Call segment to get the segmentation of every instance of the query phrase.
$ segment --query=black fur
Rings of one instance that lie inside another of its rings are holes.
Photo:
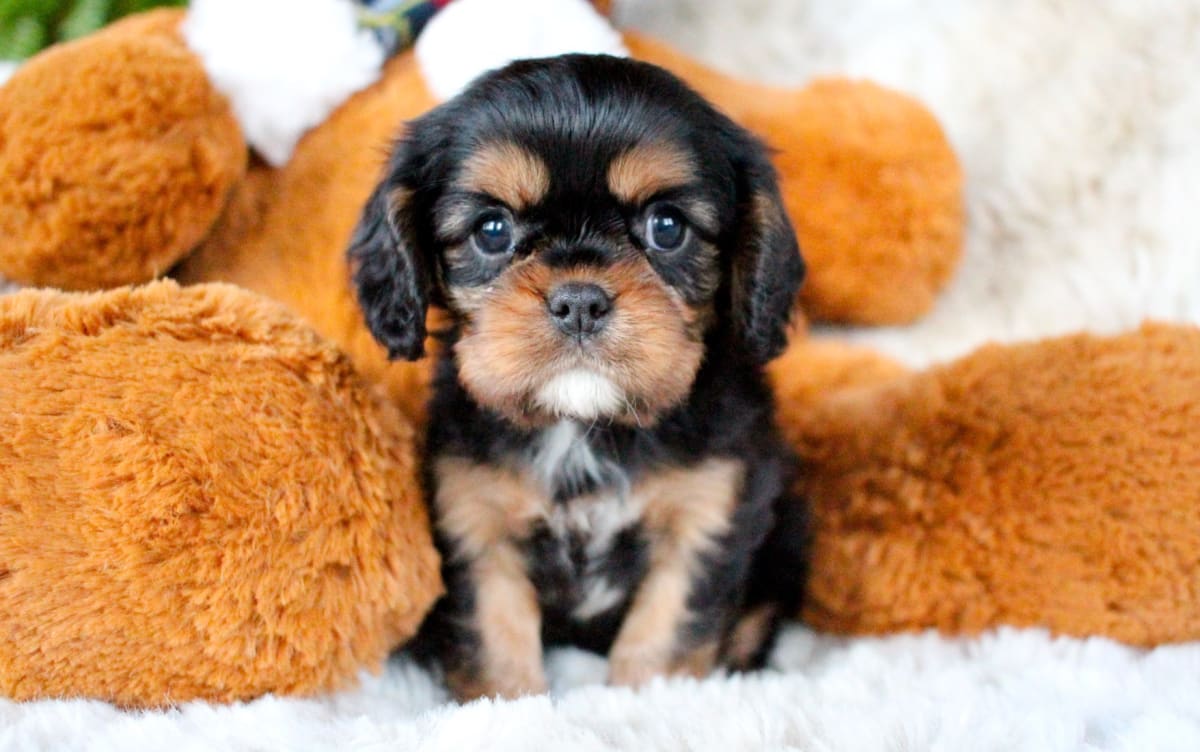
[[[773,422],[772,396],[759,371],[743,357],[712,357],[701,367],[689,399],[649,429],[596,424],[588,431],[588,440],[595,451],[621,467],[630,478],[664,465],[690,465],[712,456],[745,460],[748,471],[732,530],[705,563],[703,574],[697,578],[690,606],[701,617],[690,625],[689,643],[722,633],[741,608],[777,602],[786,613],[795,613],[804,579],[806,530],[803,504],[788,492],[797,470],[792,453],[779,437]],[[459,384],[452,359],[440,361],[430,408],[427,451],[430,456],[464,456],[493,466],[532,449],[539,432],[520,428],[478,405]],[[545,644],[565,643],[602,653],[609,649],[629,604],[628,597],[590,621],[578,622],[570,617],[571,608],[579,602],[581,579],[572,569],[570,547],[536,534],[525,542],[532,578],[542,600]],[[447,557],[443,569],[447,590],[411,647],[419,658],[439,659],[449,670],[470,664],[477,648],[472,632],[458,627],[473,605],[473,586],[464,564],[454,557],[454,542],[443,538],[438,543]],[[608,554],[602,570],[616,582],[636,583],[646,571],[646,542],[634,527]],[[751,567],[758,577],[750,581]]]
[[[803,580],[804,506],[789,494],[795,470],[793,457],[773,426],[773,400],[761,367],[784,347],[789,315],[804,269],[764,146],[665,71],[643,63],[607,57],[575,55],[513,64],[476,82],[466,92],[412,123],[395,147],[384,181],[369,200],[351,246],[360,300],[371,330],[393,357],[417,358],[423,351],[425,306],[448,299],[445,289],[483,285],[504,271],[504,263],[482,257],[448,262],[442,250],[466,240],[471,226],[448,224],[443,218],[456,211],[466,215],[494,204],[487,196],[456,194],[449,188],[458,165],[489,139],[509,139],[540,155],[552,169],[551,196],[518,218],[523,234],[515,255],[540,253],[551,264],[608,264],[645,240],[638,237],[642,207],[623,206],[605,189],[603,167],[630,145],[657,139],[684,145],[698,156],[698,179],[679,203],[699,202],[709,209],[688,215],[696,235],[721,250],[713,265],[688,251],[651,257],[653,269],[689,303],[711,302],[718,314],[703,336],[706,355],[687,397],[646,428],[601,421],[586,427],[586,440],[597,458],[617,472],[585,489],[562,484],[553,493],[557,504],[602,485],[630,484],[662,467],[688,467],[713,457],[741,460],[747,471],[729,532],[704,559],[689,596],[692,618],[680,640],[685,645],[723,637],[744,608],[771,601],[793,609]],[[564,539],[537,527],[521,542],[542,613],[545,643],[569,643],[604,653],[610,647],[647,565],[648,543],[640,526],[633,525],[597,560],[581,555],[582,541]],[[439,361],[430,410],[426,450],[430,457],[456,456],[494,467],[532,453],[540,434],[480,405],[462,385],[454,358],[448,354]],[[438,659],[449,670],[472,669],[479,643],[468,617],[474,609],[474,584],[454,542],[440,528],[435,535],[443,555],[447,595],[438,603],[412,648],[418,656]],[[626,586],[623,599],[583,621],[570,614],[581,598],[586,569]],[[399,188],[408,201],[393,207],[389,198]],[[447,354],[458,333],[448,332]]]
[[[766,363],[782,352],[787,343],[786,327],[805,268],[793,229],[784,212],[774,170],[762,149],[751,148],[743,157],[739,172],[742,184],[738,194],[744,202],[746,196],[762,196],[760,207],[767,215],[756,221],[742,221],[742,232],[737,245],[740,251],[733,260],[732,277],[734,282],[732,311],[747,351],[758,363]],[[755,206],[742,205],[742,214],[756,211]]]

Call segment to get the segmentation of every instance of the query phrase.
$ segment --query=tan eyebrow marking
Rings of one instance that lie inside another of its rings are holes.
[[[609,166],[607,177],[610,192],[621,201],[636,205],[643,203],[659,192],[669,188],[680,187],[696,181],[696,169],[691,157],[683,150],[672,144],[660,142],[635,145],[616,157]]]
[[[550,182],[550,170],[541,158],[511,141],[502,141],[485,144],[464,161],[457,183],[463,189],[489,195],[503,202],[512,210],[520,210],[540,202],[548,193]]]

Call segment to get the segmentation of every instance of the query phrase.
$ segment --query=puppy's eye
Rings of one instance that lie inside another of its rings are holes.
[[[479,250],[485,254],[494,255],[504,254],[512,250],[514,243],[513,229],[511,219],[501,212],[488,212],[477,223],[472,237],[474,243]]]
[[[669,205],[659,205],[651,208],[646,220],[646,239],[649,246],[658,251],[670,251],[679,248],[684,242],[687,231],[687,223],[682,213],[674,207]]]

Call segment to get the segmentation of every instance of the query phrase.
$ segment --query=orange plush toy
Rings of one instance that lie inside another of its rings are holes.
[[[86,295],[31,290],[0,298],[0,621],[0,693],[16,699],[84,695],[136,706],[193,699],[237,700],[268,692],[306,693],[346,686],[363,666],[377,667],[395,645],[411,635],[442,586],[418,489],[413,430],[355,372],[345,356],[279,305],[240,289],[218,284],[184,288],[165,282]]]
[[[411,423],[420,419],[427,364],[390,364],[360,322],[342,251],[395,129],[451,93],[468,73],[452,70],[456,22],[497,29],[492,2],[457,0],[422,39],[292,144],[270,140],[278,123],[255,121],[223,65],[195,54],[212,19],[196,1],[188,18],[171,11],[136,18],[30,61],[0,92],[0,271],[16,282],[85,289],[144,282],[168,270],[181,282],[87,296],[35,291],[0,299],[0,398],[16,408],[0,421],[0,686],[11,697],[87,695],[143,706],[194,698],[239,699],[266,692],[309,693],[340,686],[406,638],[440,588],[426,523],[416,493]],[[916,375],[871,353],[801,338],[773,368],[784,427],[807,463],[803,490],[814,503],[814,545],[806,617],[818,627],[853,633],[932,627],[959,633],[1010,623],[1149,644],[1200,637],[1195,490],[1200,485],[1195,384],[1200,376],[1200,333],[1185,327],[1152,326],[1117,338],[1078,337],[984,351]],[[732,81],[647,38],[617,34],[585,5],[562,0],[559,6],[589,13],[609,44],[673,70],[776,147],[784,195],[813,271],[801,303],[813,318],[870,323],[905,323],[927,310],[958,261],[962,236],[961,173],[937,123],[917,102],[869,83],[830,79],[793,92]]]
[[[16,699],[83,694],[140,706],[198,698],[234,700],[269,692],[306,693],[339,687],[409,636],[440,587],[425,517],[416,504],[410,425],[387,408],[421,418],[427,364],[389,363],[363,326],[349,283],[343,249],[396,129],[449,94],[436,53],[438,34],[456,43],[455,23],[492,26],[495,4],[461,1],[447,9],[418,49],[387,60],[377,81],[354,94],[292,148],[248,115],[234,85],[227,100],[215,84],[227,69],[192,52],[220,22],[219,3],[134,17],[76,43],[54,48],[25,64],[0,93],[0,273],[19,283],[85,290],[146,281],[165,272],[194,287],[159,286],[86,298],[38,291],[0,299],[0,387],[5,405],[18,405],[0,429],[0,613],[0,692]],[[584,3],[558,5],[599,30],[604,41],[674,70],[777,147],[786,200],[816,269],[805,299],[813,310],[836,318],[901,322],[926,310],[960,255],[961,172],[935,120],[915,101],[865,82],[824,81],[799,91],[765,89],[722,77],[655,42],[628,34],[623,40]],[[911,283],[912,296],[864,295],[883,280],[854,271],[865,267]],[[306,324],[350,355],[356,374]],[[248,152],[245,137],[275,163]]]
[[[834,343],[800,341],[771,366],[785,432],[797,447],[808,471],[800,489],[813,505],[813,547],[804,618],[817,628],[856,634],[935,628],[951,634],[970,634],[1001,625],[1048,628],[1058,634],[1108,637],[1141,646],[1200,639],[1200,399],[1200,330],[1188,326],[1148,325],[1121,336],[1074,335],[1032,344],[986,347],[957,361],[915,375],[873,353]]]

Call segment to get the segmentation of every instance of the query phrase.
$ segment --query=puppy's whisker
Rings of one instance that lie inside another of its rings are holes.
[[[638,428],[644,428],[640,417],[637,410],[627,396],[623,396],[623,402],[628,414],[632,416]]]

